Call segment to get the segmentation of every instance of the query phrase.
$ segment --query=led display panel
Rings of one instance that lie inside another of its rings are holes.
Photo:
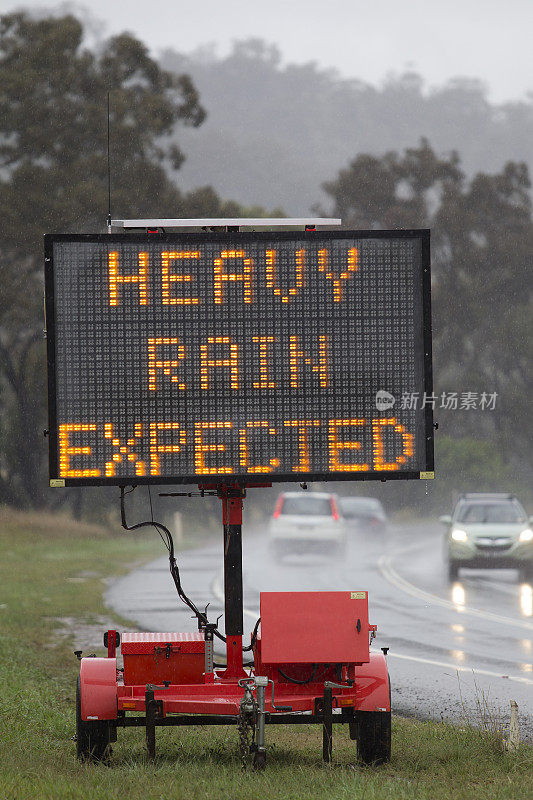
[[[160,233],[153,234],[53,235],[45,236],[46,302],[48,342],[50,477],[52,486],[111,484],[245,482],[420,478],[433,470],[429,246],[428,230],[401,231]]]

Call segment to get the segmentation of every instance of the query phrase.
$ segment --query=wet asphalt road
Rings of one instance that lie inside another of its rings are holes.
[[[370,622],[378,625],[378,634],[371,647],[389,646],[389,668],[391,679],[393,712],[407,715],[464,722],[465,715],[476,724],[483,709],[492,719],[508,721],[510,699],[518,702],[521,737],[533,742],[533,587],[519,582],[515,571],[461,571],[459,581],[448,584],[442,554],[442,528],[434,523],[392,527],[385,537],[351,532],[347,556],[341,560],[316,555],[290,556],[278,562],[269,554],[267,536],[244,529],[243,544],[245,626],[248,636],[259,614],[259,591],[285,590],[368,589]],[[111,583],[105,599],[112,609],[135,622],[141,629],[159,631],[184,631],[197,629],[190,611],[179,601],[168,570],[166,556]],[[200,607],[209,602],[211,619],[223,612],[222,541],[182,553],[178,558],[184,589]]]

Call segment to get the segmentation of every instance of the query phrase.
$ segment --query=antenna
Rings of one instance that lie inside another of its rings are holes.
[[[108,193],[108,203],[107,226],[107,232],[111,234],[111,225],[112,221],[111,210],[111,177],[110,154],[110,94],[108,91],[107,96],[107,171]]]

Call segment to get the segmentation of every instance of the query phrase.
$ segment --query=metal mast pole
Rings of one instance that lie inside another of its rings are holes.
[[[243,592],[242,569],[242,513],[245,490],[237,485],[224,485],[219,488],[219,495],[222,500],[224,535],[224,576],[225,622],[227,661],[227,669],[222,677],[230,679],[240,678],[246,675],[243,668],[242,640],[244,631],[243,626]]]

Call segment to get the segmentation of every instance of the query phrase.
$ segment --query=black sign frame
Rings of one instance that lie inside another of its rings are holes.
[[[143,476],[137,475],[130,478],[124,476],[87,478],[62,478],[59,474],[58,451],[58,424],[56,402],[56,319],[55,315],[54,246],[55,242],[71,242],[131,244],[176,243],[198,242],[199,234],[190,232],[159,232],[155,233],[69,234],[44,234],[45,275],[45,306],[47,342],[49,473],[51,487],[118,486],[149,484],[164,485],[232,483],[243,486],[263,483],[386,480],[426,479],[434,477],[434,439],[433,406],[429,402],[424,408],[425,469],[413,471],[310,472],[269,473],[264,476],[229,475]],[[356,231],[343,229],[336,231],[227,232],[209,231],[202,234],[202,241],[233,244],[236,238],[244,245],[261,241],[289,241],[293,239],[312,241],[318,237],[323,240],[339,240],[343,238],[419,239],[421,247],[421,279],[423,350],[423,389],[426,397],[433,397],[431,299],[430,231],[426,229],[378,230]]]

